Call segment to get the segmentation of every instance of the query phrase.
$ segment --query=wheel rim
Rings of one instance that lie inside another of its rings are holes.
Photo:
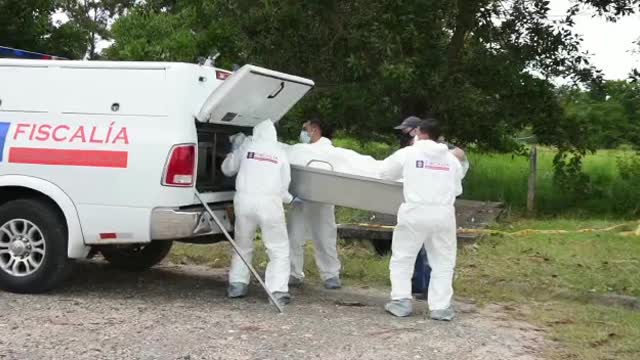
[[[38,270],[44,261],[46,248],[45,240],[41,230],[36,225],[29,221],[24,219],[14,219],[6,223],[0,227],[0,269],[6,273],[13,276],[20,277],[31,275]]]

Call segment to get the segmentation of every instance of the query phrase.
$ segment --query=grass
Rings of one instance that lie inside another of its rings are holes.
[[[620,177],[618,160],[631,156],[632,152],[612,150],[601,150],[585,157],[583,165],[584,172],[589,176],[592,190],[591,194],[583,198],[577,197],[571,193],[558,187],[554,182],[553,161],[555,150],[542,148],[538,152],[538,163],[536,195],[537,210],[539,215],[556,215],[567,214],[588,216],[629,216],[636,215],[638,195],[629,192],[629,182]],[[508,154],[485,154],[469,153],[471,167],[464,182],[464,198],[475,200],[491,200],[504,202],[516,210],[524,210],[526,205],[529,172],[529,158]]]
[[[604,233],[534,234],[520,237],[496,236],[485,238],[479,247],[463,249],[459,262],[459,290],[464,294],[468,286],[470,294],[477,295],[488,289],[515,287],[524,298],[530,293],[564,291],[601,294],[612,293],[636,296],[640,296],[640,241],[636,238],[623,237],[613,231]],[[542,222],[528,220],[511,225],[517,230],[532,228],[541,230],[552,229],[577,230],[581,228],[603,228],[617,224],[609,221],[587,221],[551,220]],[[492,294],[491,298],[497,298],[496,294]]]
[[[547,358],[556,359],[603,360],[607,359],[626,360],[637,360],[640,353],[640,322],[640,312],[635,311],[589,304],[578,304],[566,301],[548,301],[530,305],[530,314],[527,319],[550,330],[550,339],[559,345],[547,353]]]
[[[560,359],[639,359],[640,346],[640,312],[617,307],[599,305],[592,299],[612,293],[640,297],[640,240],[636,237],[622,237],[618,232],[635,229],[635,223],[611,232],[594,232],[544,235],[532,233],[520,237],[504,236],[487,236],[475,245],[460,250],[455,282],[456,296],[482,304],[494,303],[511,304],[515,315],[549,330],[549,338],[557,343],[547,356]],[[343,265],[342,276],[346,285],[389,288],[388,264],[389,257],[378,257],[367,241],[340,241],[340,255]],[[211,246],[191,245],[177,245],[170,256],[173,262],[206,264],[212,267],[228,267],[231,249],[225,242]],[[564,218],[553,220],[519,220],[497,226],[497,230],[511,232],[525,229],[544,230],[556,229],[573,230],[589,228],[604,228],[621,223],[614,221]],[[310,282],[318,282],[318,275],[309,243],[305,253],[305,272]],[[254,263],[263,271],[266,265],[266,255],[261,242],[257,241]],[[365,215],[339,208],[338,216],[348,220]]]
[[[342,264],[341,274],[345,284],[357,286],[364,284],[376,286],[389,286],[388,263],[388,257],[377,257],[373,249],[368,242],[352,242],[339,241],[340,257]],[[227,268],[230,264],[232,247],[226,242],[205,246],[199,245],[179,244],[174,247],[169,258],[173,263],[182,264],[195,264],[204,265],[214,268]],[[305,278],[312,283],[320,282],[319,275],[313,255],[313,248],[309,242],[305,248]],[[257,270],[262,271],[266,270],[267,260],[266,249],[261,241],[256,241],[253,263]]]
[[[528,306],[531,310],[528,319],[549,329],[554,339],[562,346],[550,356],[555,358],[588,359],[637,359],[640,351],[640,312],[621,308],[594,304],[588,299],[609,294],[640,296],[640,242],[637,237],[623,237],[617,232],[592,232],[549,235],[532,234],[520,237],[498,236],[487,237],[476,246],[463,249],[460,253],[457,270],[456,287],[457,295],[481,302],[511,303]],[[588,228],[605,228],[618,223],[604,220],[585,220],[560,219],[547,221],[527,220],[500,226],[500,230],[513,231],[525,229],[547,230],[552,229],[576,230]],[[617,231],[635,229],[635,224]]]

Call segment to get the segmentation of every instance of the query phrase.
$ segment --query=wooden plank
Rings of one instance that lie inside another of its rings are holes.
[[[396,225],[396,217],[383,214],[371,214],[368,221],[358,224],[344,224],[338,225],[338,233],[340,238],[347,239],[369,240],[376,241],[391,241],[392,238],[393,228],[388,227]],[[458,200],[456,203],[456,215],[458,227],[465,228],[484,228],[495,221],[503,210],[503,204],[496,202],[489,202],[465,200]],[[464,244],[472,243],[479,236],[475,234],[462,234],[458,236],[458,244]],[[382,225],[387,227],[380,227]]]

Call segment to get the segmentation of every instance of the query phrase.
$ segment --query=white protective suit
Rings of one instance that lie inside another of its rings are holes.
[[[307,166],[330,170],[347,174],[369,177],[378,177],[379,161],[372,157],[360,154],[352,150],[337,147],[333,146],[332,141],[326,138],[321,138],[315,143],[309,144],[283,145],[289,158],[290,163],[294,165]],[[315,162],[309,164],[313,160],[320,160],[327,163]],[[332,164],[330,166],[326,163]]]
[[[296,199],[288,213],[287,226],[290,242],[291,275],[299,279],[304,279],[304,246],[306,239],[307,227],[310,231],[314,246],[315,259],[319,270],[320,276],[323,281],[339,276],[341,266],[337,252],[337,227],[335,221],[335,205],[300,200]],[[322,160],[332,164],[336,163],[336,149],[332,144],[331,140],[323,137],[313,144],[298,144],[286,147],[287,154],[291,160],[291,164],[306,166],[312,160]],[[310,166],[329,170],[333,169],[324,163],[314,162]],[[333,170],[339,171],[334,165]]]
[[[411,299],[411,280],[417,255],[422,246],[426,247],[428,261],[432,269],[428,293],[428,304],[431,311],[449,309],[453,293],[452,283],[457,251],[455,208],[454,207],[455,198],[462,193],[463,169],[458,159],[449,152],[446,145],[427,140],[420,140],[413,145],[399,150],[382,162],[380,173],[381,179],[394,180],[404,178],[404,195],[405,201],[401,206],[398,213],[398,223],[394,231],[392,243],[392,255],[390,263],[390,276],[392,285],[391,300]]]
[[[243,142],[241,147],[227,157],[222,164],[222,171],[227,177],[237,174],[236,183],[236,194],[234,200],[235,218],[235,241],[247,260],[251,262],[254,246],[254,239],[257,228],[261,228],[263,241],[268,253],[269,261],[266,270],[265,283],[269,292],[288,292],[288,283],[290,271],[289,246],[283,204],[291,202],[292,198],[288,191],[290,180],[290,167],[286,154],[278,143],[275,127],[271,120],[266,120],[255,126],[253,132],[253,137]],[[229,283],[239,283],[248,284],[250,280],[250,272],[238,255],[233,253],[229,275]]]

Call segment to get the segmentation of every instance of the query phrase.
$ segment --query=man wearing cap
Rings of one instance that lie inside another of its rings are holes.
[[[462,192],[463,167],[459,158],[454,155],[447,145],[433,141],[440,138],[440,129],[436,119],[431,118],[421,122],[418,128],[418,137],[412,146],[402,148],[383,161],[380,171],[380,178],[390,180],[404,179],[403,189],[404,201],[399,210],[397,224],[394,230],[390,263],[391,301],[385,305],[385,309],[394,316],[402,317],[411,315],[413,309],[411,289],[411,265],[420,250],[427,247],[429,262],[432,267],[428,295],[430,318],[434,320],[449,321],[455,317],[455,312],[452,306],[453,290],[453,277],[456,259],[456,225],[454,201]]]
[[[424,246],[420,251],[416,259],[412,281],[412,293],[418,298],[422,298],[426,299],[426,294],[428,290],[431,270],[427,258]],[[421,119],[415,116],[410,116],[405,118],[402,123],[394,128],[401,131],[400,144],[401,148],[412,145],[418,129]]]
[[[421,119],[415,116],[409,116],[402,121],[402,123],[394,128],[396,130],[401,130],[400,144],[401,148],[412,145]]]

